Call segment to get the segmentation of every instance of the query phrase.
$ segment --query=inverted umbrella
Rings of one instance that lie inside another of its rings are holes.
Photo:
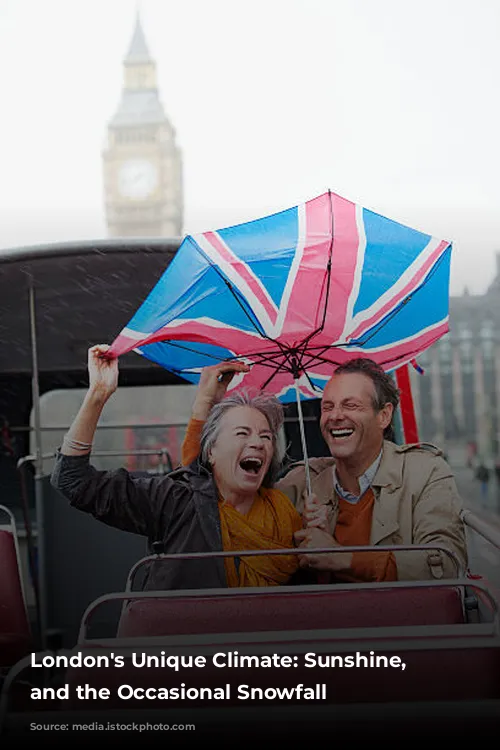
[[[228,389],[252,386],[272,392],[285,403],[296,399],[309,488],[310,484],[300,399],[318,398],[336,365],[359,356],[370,357],[388,371],[408,363],[448,331],[451,243],[417,231],[328,192],[306,203],[257,220],[185,238],[170,265],[124,329],[111,345],[109,356],[118,356],[133,350],[195,384],[203,367],[220,361],[238,359],[252,365],[249,373],[235,375]]]

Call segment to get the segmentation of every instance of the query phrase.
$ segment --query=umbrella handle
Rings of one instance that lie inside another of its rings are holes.
[[[297,401],[297,407],[298,413],[300,434],[305,465],[306,483],[309,499],[312,497],[312,490],[309,465],[304,425],[302,410],[298,378],[294,379]]]

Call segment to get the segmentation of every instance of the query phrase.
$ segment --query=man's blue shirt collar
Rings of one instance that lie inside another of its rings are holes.
[[[356,504],[371,485],[378,469],[381,461],[383,449],[382,449],[376,459],[358,479],[360,490],[360,494],[357,496],[343,489],[340,484],[337,477],[335,466],[333,468],[333,473],[334,487],[339,496],[346,500],[348,503]]]

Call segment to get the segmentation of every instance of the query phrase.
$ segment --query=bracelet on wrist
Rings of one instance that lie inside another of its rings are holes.
[[[69,448],[76,451],[83,452],[89,452],[92,448],[92,443],[88,443],[76,440],[65,436],[63,439],[63,444]]]

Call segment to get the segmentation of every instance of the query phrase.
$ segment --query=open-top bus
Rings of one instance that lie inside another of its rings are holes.
[[[266,589],[241,589],[141,592],[140,577],[149,564],[168,564],[170,557],[147,547],[146,539],[107,527],[73,509],[49,485],[55,450],[78,408],[86,383],[86,351],[92,344],[110,342],[139,305],[174,254],[179,243],[156,240],[126,240],[20,249],[0,254],[0,415],[2,422],[0,549],[0,667],[3,681],[0,719],[6,736],[27,730],[31,724],[125,722],[137,714],[153,723],[188,724],[216,732],[239,725],[246,735],[290,731],[294,736],[312,724],[332,732],[332,722],[353,732],[361,719],[370,733],[388,718],[402,729],[434,721],[436,728],[472,727],[476,730],[497,728],[500,714],[500,641],[498,596],[478,570],[459,571],[455,580],[345,585],[314,584]],[[195,388],[133,353],[120,361],[120,387],[99,425],[92,461],[99,468],[127,467],[132,472],[168,472],[177,465]],[[314,401],[304,404],[306,434],[310,455],[320,455],[325,450],[315,425],[319,407]],[[282,436],[292,460],[302,456],[295,411],[291,406]],[[500,539],[485,522],[468,510],[463,516],[472,534],[480,534],[499,550]],[[205,660],[203,668],[162,666],[165,655],[177,660],[195,656]],[[76,685],[110,691],[110,698],[78,698]],[[274,654],[288,657],[291,668],[262,666]],[[60,657],[62,668],[33,666],[33,653],[41,664]],[[46,701],[31,698],[32,687],[48,689]],[[159,690],[180,690],[180,698],[160,696]],[[92,666],[98,655],[110,666]],[[117,695],[122,685],[130,686],[126,696]],[[119,655],[124,663],[118,670],[113,662]],[[56,693],[65,684],[70,696]],[[133,663],[140,653],[146,666]],[[306,699],[305,688],[318,691]],[[212,690],[212,699],[198,692]],[[90,656],[85,667],[81,654]]]

